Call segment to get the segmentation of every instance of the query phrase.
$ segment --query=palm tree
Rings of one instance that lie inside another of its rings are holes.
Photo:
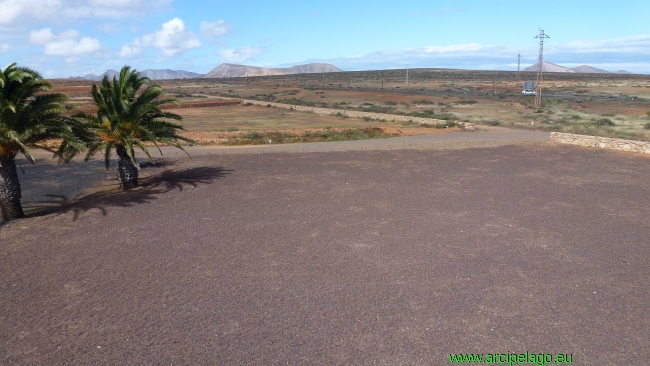
[[[99,151],[103,151],[106,169],[109,169],[112,149],[117,153],[117,176],[122,189],[127,190],[138,186],[138,166],[134,153],[136,147],[143,151],[152,163],[155,162],[144,144],[150,142],[162,153],[158,144],[162,143],[174,146],[185,151],[180,144],[182,140],[193,145],[198,143],[177,134],[178,130],[185,130],[178,124],[166,121],[164,119],[180,120],[183,118],[177,114],[161,111],[160,105],[164,103],[179,103],[174,99],[158,99],[166,94],[159,84],[150,84],[140,93],[140,89],[151,80],[125,65],[120,71],[119,78],[115,75],[111,82],[105,75],[100,85],[92,84],[92,97],[98,109],[96,115],[80,113],[75,116],[85,121],[86,130],[79,130],[79,138],[87,143],[86,161]],[[65,142],[59,150],[62,160],[68,160],[82,150]]]
[[[3,220],[10,220],[23,217],[24,213],[21,204],[21,189],[17,172],[15,159],[18,154],[22,154],[34,165],[34,159],[30,152],[29,147],[39,147],[38,144],[49,139],[63,139],[68,140],[67,145],[81,147],[73,138],[73,129],[74,121],[60,116],[65,110],[63,103],[68,99],[65,94],[57,93],[43,94],[39,92],[52,90],[52,85],[41,77],[36,71],[23,67],[18,67],[13,63],[0,72],[0,207]]]

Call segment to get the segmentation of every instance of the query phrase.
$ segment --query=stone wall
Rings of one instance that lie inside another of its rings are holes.
[[[370,118],[374,120],[380,120],[402,122],[406,122],[410,121],[414,123],[427,124],[443,124],[448,122],[444,120],[416,117],[400,115],[367,112],[352,110],[315,107],[277,103],[264,101],[255,100],[241,99],[242,104],[249,103],[253,105],[268,106],[285,109],[327,115],[339,115],[354,118]],[[471,123],[461,122],[455,121],[460,127],[470,131],[475,131],[475,126]]]
[[[583,146],[617,150],[641,153],[650,154],[650,142],[646,142],[611,138],[574,134],[552,132],[550,138],[550,142]]]
[[[182,102],[178,105],[174,104],[161,104],[160,107],[162,109],[190,108],[199,108],[208,107],[221,106],[236,105],[241,104],[241,100],[237,99],[230,99],[226,100],[213,101],[215,100]]]

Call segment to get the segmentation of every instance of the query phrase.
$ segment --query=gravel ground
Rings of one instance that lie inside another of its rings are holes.
[[[573,353],[573,365],[641,365],[650,357],[649,276],[650,159],[646,156],[567,146],[548,146],[532,135],[509,139],[487,138],[500,132],[485,135],[459,133],[464,139],[432,143],[404,139],[406,146],[380,147],[358,142],[321,153],[317,144],[298,146],[307,150],[297,155],[291,146],[238,149],[192,149],[192,159],[167,152],[158,165],[142,169],[144,189],[117,193],[112,171],[107,173],[98,160],[83,169],[77,165],[54,169],[48,163],[26,168],[28,174],[49,174],[48,184],[25,179],[28,218],[3,225],[0,235],[0,365],[114,365],[313,364],[444,365],[450,353]],[[65,169],[76,172],[62,180]],[[397,144],[394,138],[380,143]]]

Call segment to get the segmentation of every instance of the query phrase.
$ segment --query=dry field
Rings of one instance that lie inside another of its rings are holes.
[[[405,85],[405,70],[393,70],[221,79],[195,79],[160,81],[170,97],[176,97],[183,103],[197,103],[206,102],[215,97],[229,97],[384,113],[392,113],[518,128],[576,133],[643,140],[650,140],[650,77],[645,75],[569,74],[545,73],[543,108],[534,109],[534,97],[521,95],[521,83],[516,81],[516,72],[502,72],[423,69],[409,70],[409,85]],[[232,135],[236,131],[289,131],[330,128],[387,128],[393,132],[407,134],[433,133],[431,129],[413,128],[401,124],[294,113],[250,106],[201,109],[182,108],[174,110],[185,118],[184,124],[190,132],[220,133],[217,139]],[[56,89],[70,94],[72,106],[83,106],[89,102],[90,81],[56,81]],[[521,72],[521,80],[535,80],[535,74]]]
[[[305,112],[293,111],[244,104],[215,106],[211,104],[228,103],[209,94],[194,90],[184,91],[185,87],[177,88],[170,87],[169,83],[164,83],[170,97],[178,98],[182,108],[173,108],[172,112],[181,115],[184,119],[180,122],[188,132],[182,134],[204,144],[253,144],[268,143],[269,139],[277,143],[289,142],[329,141],[333,140],[399,136],[423,135],[459,132],[459,128],[425,128],[430,126],[384,121],[373,121],[355,118],[320,115]],[[55,91],[67,93],[71,99],[69,103],[70,115],[76,111],[94,112],[95,108],[92,104],[90,93],[92,82],[73,82],[80,85],[64,85],[64,82],[55,83]],[[368,134],[363,131],[380,128],[381,134]],[[346,131],[359,132],[348,136],[340,135]],[[250,135],[260,137],[251,139]]]
[[[643,75],[563,74],[545,73],[543,107],[537,111],[533,106],[535,97],[521,95],[521,83],[516,81],[516,72],[500,72],[417,69],[409,71],[409,85],[405,86],[405,70],[334,73],[324,75],[324,84],[322,74],[228,79],[200,79],[167,81],[163,82],[164,87],[175,95],[186,100],[216,96],[225,96],[326,107],[446,118],[480,124],[502,125],[507,127],[569,132],[645,140],[650,140],[650,77]],[[534,73],[521,73],[521,80],[534,80]]]

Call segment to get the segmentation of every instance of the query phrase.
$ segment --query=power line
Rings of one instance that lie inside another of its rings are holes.
[[[543,47],[545,38],[550,38],[548,35],[544,34],[544,30],[540,30],[540,34],[533,38],[539,39],[539,51],[537,81],[536,87],[535,104],[535,108],[541,108],[542,86],[542,80],[543,58]]]

